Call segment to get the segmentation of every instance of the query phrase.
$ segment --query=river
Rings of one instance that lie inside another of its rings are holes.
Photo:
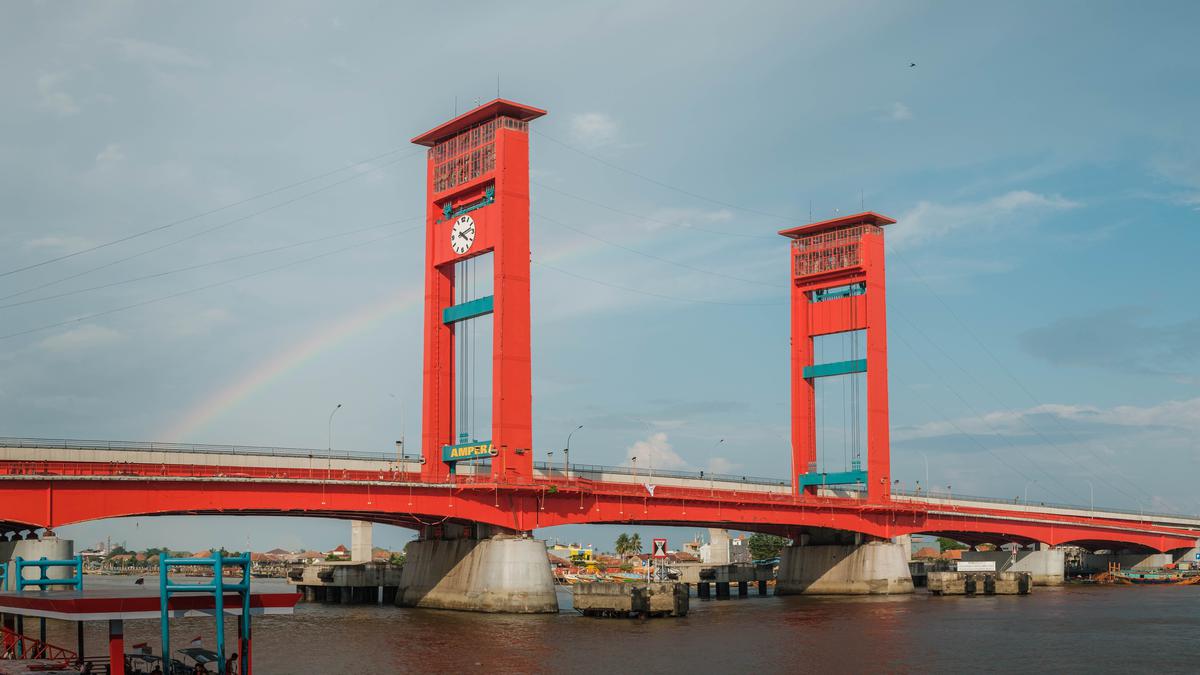
[[[610,672],[855,672],[1200,672],[1200,587],[1116,587],[1068,586],[1036,589],[1030,596],[933,597],[922,591],[908,597],[756,597],[692,601],[690,615],[681,619],[624,620],[584,618],[570,609],[570,591],[561,589],[559,615],[516,616],[370,606],[299,604],[294,616],[257,617],[253,625],[256,674],[298,674]],[[172,622],[173,642],[180,646],[200,634],[213,646],[211,620],[187,619]],[[146,640],[158,647],[158,621],[133,621],[126,624],[127,645]],[[72,648],[75,636],[68,625],[51,623],[51,640]],[[88,626],[89,655],[104,649],[102,626]],[[254,585],[264,590],[280,588],[281,582],[269,581]]]

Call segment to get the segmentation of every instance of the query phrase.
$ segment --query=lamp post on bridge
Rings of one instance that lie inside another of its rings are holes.
[[[923,451],[919,451],[922,456],[924,460],[925,470],[925,483],[927,490],[930,486],[929,471],[929,464],[927,454]]]
[[[1035,483],[1038,481],[1027,481],[1025,485],[1024,492],[1024,505],[1026,510],[1028,510],[1028,490],[1030,485]]]
[[[583,425],[581,424],[569,433],[567,438],[566,445],[563,451],[564,453],[564,478],[569,479],[569,455],[571,438],[575,432],[582,429]]]
[[[1090,506],[1089,510],[1092,519],[1094,519],[1094,485],[1090,479],[1085,479],[1089,484]]]
[[[327,471],[326,484],[331,477],[332,434],[332,424],[333,418],[337,411],[342,408],[342,404],[338,403],[331,412],[328,419],[327,430]],[[325,503],[324,491],[326,486],[323,485],[322,505]]]

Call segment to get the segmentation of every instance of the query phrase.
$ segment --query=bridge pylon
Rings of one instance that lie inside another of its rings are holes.
[[[888,405],[885,284],[883,227],[896,221],[875,212],[864,212],[782,230],[778,233],[791,239],[791,361],[792,479],[795,493],[814,493],[823,486],[865,486],[869,502],[880,502],[890,498],[890,451]],[[851,427],[842,431],[853,439],[854,459],[839,472],[818,465],[817,381],[850,377],[851,409],[846,416]],[[816,363],[816,340],[847,333],[849,349],[839,360]],[[865,372],[865,420],[858,409],[857,375]],[[865,421],[866,463],[862,463],[859,428]],[[859,332],[866,334],[861,349]]]
[[[490,458],[493,478],[501,481],[532,478],[529,196],[529,122],[545,114],[542,110],[499,98],[458,116],[413,139],[413,143],[428,147],[422,432],[423,480],[437,481],[454,472],[455,462]],[[491,393],[491,430],[474,429],[465,390],[467,370],[476,367],[463,339],[468,323],[490,314],[492,318]],[[477,285],[461,278],[466,270],[487,272],[490,262],[490,295],[477,294]]]

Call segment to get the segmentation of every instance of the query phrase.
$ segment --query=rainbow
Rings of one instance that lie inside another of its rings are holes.
[[[362,307],[334,322],[328,327],[280,352],[254,369],[200,402],[188,412],[162,436],[172,442],[184,442],[226,412],[242,403],[252,395],[280,377],[301,367],[316,356],[365,331],[384,319],[417,306],[422,297],[417,291],[400,291],[379,302]]]

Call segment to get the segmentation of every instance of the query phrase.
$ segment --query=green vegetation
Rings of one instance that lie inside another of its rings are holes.
[[[941,551],[944,552],[948,550],[966,550],[970,548],[968,546],[957,541],[943,537],[939,537],[937,540]]]
[[[753,533],[748,540],[748,544],[751,555],[754,560],[763,560],[778,557],[784,547],[789,544],[789,540],[785,538],[769,534]]]
[[[621,533],[618,537],[615,543],[615,552],[624,559],[626,557],[642,553],[642,544],[639,533],[629,535],[626,533]]]

